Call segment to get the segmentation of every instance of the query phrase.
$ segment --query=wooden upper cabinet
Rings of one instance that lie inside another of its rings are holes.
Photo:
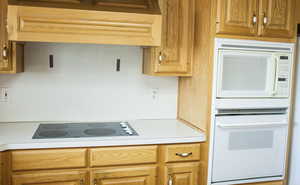
[[[22,44],[18,44],[14,42],[10,42],[8,39],[8,35],[7,28],[8,27],[7,23],[8,1],[6,0],[0,0],[0,74],[6,74],[22,72],[23,70],[23,46]]]
[[[256,40],[279,41],[284,42],[295,41],[296,34],[295,33],[295,12],[296,0],[217,0],[216,27],[216,32],[218,37],[223,37],[238,38],[242,39],[244,38]]]
[[[254,36],[257,34],[258,20],[258,9],[257,11],[258,0],[218,0],[217,13],[217,17],[216,32],[219,34],[233,34],[245,36]]]
[[[182,185],[198,185],[200,181],[199,177],[200,171],[200,164],[197,162],[193,162],[195,163],[181,163],[167,164],[166,167],[164,176],[165,182],[161,183],[163,184]]]
[[[191,76],[192,63],[193,57],[194,40],[195,8],[195,0],[182,1],[184,0],[160,0],[159,3],[162,13],[163,18],[162,37],[162,42],[160,47],[152,48],[144,48],[144,73],[149,75],[174,76]]]
[[[296,20],[296,24],[300,24],[300,1],[298,1],[300,0],[296,1],[296,7],[295,14]]]
[[[38,172],[26,173],[14,174],[12,177],[12,185],[87,185],[89,184],[88,179],[89,179],[88,175],[89,175],[87,171],[82,170],[84,171],[68,170],[70,171],[58,171]]]
[[[9,61],[9,52],[10,46],[8,41],[7,30],[7,0],[1,0],[0,3],[0,52],[0,71],[9,71],[12,67],[10,62]]]
[[[283,38],[293,38],[295,35],[295,20],[294,16],[295,10],[295,4],[296,6],[295,0],[260,0],[260,4],[259,8],[260,12],[260,21],[261,25],[259,31],[259,35],[264,37]]]
[[[91,171],[91,179],[94,185],[156,185],[156,166],[136,166],[134,167],[122,167],[102,168],[96,169]]]
[[[33,42],[52,42],[75,43],[110,44],[150,46],[160,46],[161,40],[162,17],[159,8],[157,0],[104,0],[10,0],[8,7],[8,39],[12,41]]]

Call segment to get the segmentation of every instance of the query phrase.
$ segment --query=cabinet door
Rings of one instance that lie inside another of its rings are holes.
[[[91,172],[91,178],[93,182],[94,185],[155,185],[156,183],[156,166],[136,166],[134,167],[126,167],[102,168],[96,169]]]
[[[19,44],[15,42],[8,42],[7,21],[8,0],[0,0],[0,74],[5,73],[16,73],[24,71],[23,66],[23,44]]]
[[[186,1],[180,0],[159,0],[159,4],[162,12],[163,17],[162,38],[162,42],[160,47],[152,48],[148,48],[144,50],[144,73],[152,75],[181,76],[190,76],[191,72],[193,56],[194,38],[195,10],[195,0],[190,0]]]
[[[198,162],[195,162],[191,163],[182,163],[166,164],[164,174],[164,182],[161,183],[161,185],[169,184],[176,185],[200,185],[199,175],[200,171],[200,165]]]
[[[87,171],[53,171],[51,172],[38,172],[26,173],[14,174],[12,177],[12,185],[88,185],[88,175]]]
[[[264,37],[281,38],[293,38],[295,33],[294,10],[295,12],[295,0],[260,0],[260,22],[259,35]]]
[[[228,34],[246,36],[256,36],[257,32],[258,22],[258,0],[218,0],[217,7],[217,34]]]
[[[1,0],[0,3],[0,52],[0,71],[6,71],[11,69],[11,63],[9,63],[9,54],[8,56],[9,46],[7,32],[7,0]]]

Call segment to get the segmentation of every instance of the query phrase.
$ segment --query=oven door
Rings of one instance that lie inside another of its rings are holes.
[[[270,52],[247,51],[235,50],[220,50],[218,58],[217,87],[217,97],[222,98],[248,98],[255,97],[253,98],[262,97],[272,97],[274,94],[276,71],[276,63],[275,56]]]
[[[252,115],[242,116],[220,116],[216,117],[215,122],[216,123],[214,141],[212,175],[212,183],[242,180],[246,180],[256,178],[279,177],[283,177],[285,162],[285,157],[287,142],[287,115]]]

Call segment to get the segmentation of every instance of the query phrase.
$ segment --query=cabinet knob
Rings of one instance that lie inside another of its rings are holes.
[[[172,176],[169,176],[168,185],[173,185],[173,181]]]
[[[4,46],[3,50],[2,51],[2,55],[4,60],[7,60],[9,55],[9,51],[8,47]]]
[[[257,17],[254,13],[252,20],[253,25],[255,25],[257,22]]]
[[[183,157],[187,157],[192,155],[192,152],[188,153],[176,153],[177,156]]]
[[[158,61],[159,59],[159,64],[163,63],[166,59],[166,55],[162,52],[159,53]]]
[[[263,16],[264,16],[263,19],[263,25],[267,25],[268,21],[268,16],[267,18],[266,13],[264,13]]]

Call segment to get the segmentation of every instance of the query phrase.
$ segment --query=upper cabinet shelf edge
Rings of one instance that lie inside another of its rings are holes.
[[[158,5],[156,0],[129,0],[125,1],[117,0],[94,0],[92,4],[88,4],[87,2],[78,0],[10,0],[8,7],[8,39],[14,41],[52,42],[75,43],[110,44],[126,45],[157,46],[161,45],[161,35],[162,19]]]

